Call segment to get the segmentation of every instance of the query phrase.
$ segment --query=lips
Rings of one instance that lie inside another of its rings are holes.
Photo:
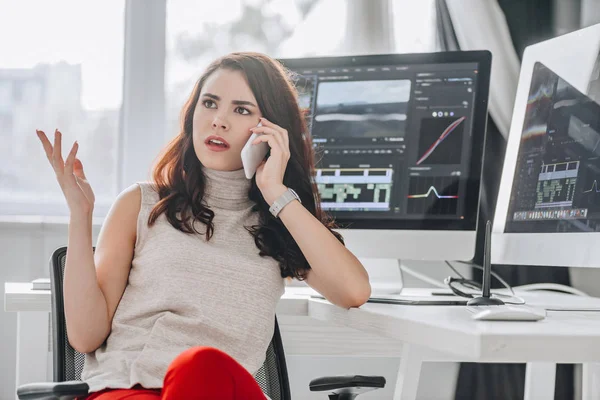
[[[230,146],[228,142],[224,139],[221,137],[213,135],[211,135],[205,140],[205,144],[208,145],[219,146],[225,148],[229,148]]]

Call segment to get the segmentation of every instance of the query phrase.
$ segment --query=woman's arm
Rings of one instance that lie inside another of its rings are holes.
[[[65,161],[62,156],[62,133],[56,129],[53,145],[44,132],[37,130],[37,135],[53,168],[70,210],[70,216],[68,232],[68,246],[64,276],[63,290],[65,319],[69,342],[73,348],[82,353],[90,352],[98,348],[110,333],[112,319],[127,282],[136,237],[137,217],[139,213],[142,192],[135,185],[118,196],[101,229],[94,254],[92,243],[92,218],[95,196],[84,172],[82,163],[76,156],[79,147],[76,141]]]
[[[92,254],[92,243],[90,219],[71,216],[69,228],[69,239],[63,291],[64,292],[65,316],[69,341],[73,348],[82,353],[91,352],[101,346],[110,333],[113,318],[126,286],[132,261],[136,237],[137,217],[139,213],[141,200],[141,189],[134,184],[120,194],[111,208],[102,226],[96,245],[96,251]]]
[[[303,206],[298,201],[292,201],[278,215],[298,245],[311,267],[306,278],[307,283],[333,303],[344,308],[359,307],[367,301],[371,292],[368,274],[363,266],[355,256],[316,218]],[[288,189],[283,184],[283,179],[290,156],[288,131],[261,117],[262,127],[251,128],[251,132],[264,133],[254,140],[254,145],[264,141],[269,144],[271,151],[269,158],[257,168],[256,177],[256,182],[266,202],[271,206],[276,199]]]
[[[292,201],[279,213],[279,217],[295,240],[311,267],[306,277],[306,283],[316,290],[333,303],[344,308],[359,307],[367,301],[371,293],[368,273],[358,259],[316,218],[303,206],[297,201]],[[276,193],[282,194],[287,188],[283,185]],[[278,196],[269,201],[271,205]]]

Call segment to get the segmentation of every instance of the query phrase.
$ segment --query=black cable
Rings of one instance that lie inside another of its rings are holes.
[[[494,277],[500,282],[508,289],[509,289],[512,294],[515,295],[513,288],[496,273],[492,271],[491,270],[491,275]],[[461,261],[457,261],[458,263],[465,264],[483,271],[483,267],[469,262]],[[450,261],[446,261],[447,265],[460,276],[464,279],[465,279],[461,274],[457,272],[455,268],[453,268],[449,262]]]
[[[451,265],[450,262],[446,260],[445,263],[461,278],[466,280],[467,278],[463,276],[460,272]]]
[[[446,259],[445,262],[460,279],[449,277],[444,280],[444,281],[455,295],[462,297],[471,298],[474,296],[460,290],[452,284],[456,283],[472,290],[482,290],[481,284],[465,277],[448,261]],[[491,275],[497,279],[506,287],[510,290],[513,296],[521,301],[517,303],[505,301],[505,304],[521,305],[526,303],[524,300],[517,296],[511,286],[507,283],[498,275],[491,270]],[[483,270],[483,267],[471,263],[460,261],[456,261],[482,270]],[[500,297],[510,298],[512,296],[496,293],[492,295]]]

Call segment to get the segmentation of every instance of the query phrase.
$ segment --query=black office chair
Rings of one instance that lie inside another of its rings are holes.
[[[64,313],[63,290],[63,279],[67,248],[62,246],[54,252],[50,260],[52,315],[53,371],[53,382],[33,383],[22,385],[16,390],[19,400],[69,400],[79,396],[85,396],[89,389],[87,383],[81,381],[81,374],[84,364],[84,354],[78,352],[71,347],[67,338],[66,325]],[[267,351],[265,362],[255,375],[255,379],[265,393],[273,400],[291,400],[287,370],[283,346],[277,322],[275,319],[275,328],[273,337]],[[310,382],[310,391],[327,391],[331,400],[351,400],[361,393],[385,387],[385,378],[378,376],[338,376],[318,378]]]

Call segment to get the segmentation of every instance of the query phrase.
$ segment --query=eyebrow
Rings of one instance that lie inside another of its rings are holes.
[[[232,104],[237,105],[245,105],[254,107],[258,107],[255,104],[249,101],[239,100],[234,100],[233,99]],[[201,96],[206,97],[213,99],[217,101],[219,101],[222,99],[218,96],[210,93],[205,93]]]

